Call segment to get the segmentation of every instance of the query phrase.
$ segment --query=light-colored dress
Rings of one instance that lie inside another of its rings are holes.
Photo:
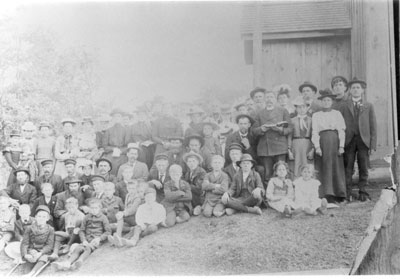
[[[305,181],[301,176],[293,182],[295,190],[295,201],[297,208],[301,208],[303,211],[306,207],[313,211],[317,210],[321,205],[321,200],[319,197],[319,188],[321,184],[318,180],[312,179]]]
[[[278,211],[279,212],[284,212],[285,206],[289,206],[294,209],[296,208],[294,201],[294,193],[292,181],[289,179],[285,179],[283,180],[277,177],[274,177],[270,179],[267,187],[266,196],[269,206]],[[280,200],[275,201],[276,198],[280,198]]]

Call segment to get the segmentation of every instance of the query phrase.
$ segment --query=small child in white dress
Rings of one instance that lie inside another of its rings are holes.
[[[325,214],[327,210],[327,201],[325,198],[321,199],[319,197],[319,188],[321,184],[320,181],[314,178],[314,174],[315,172],[313,164],[305,164],[300,169],[301,177],[297,178],[293,183],[295,190],[295,197],[296,209],[303,211],[307,214],[312,215],[318,215],[317,210],[323,214]]]
[[[268,186],[266,192],[266,196],[268,204],[272,208],[284,214],[285,217],[292,217],[292,212],[296,207],[294,200],[294,194],[293,185],[291,180],[287,178],[289,169],[287,164],[283,161],[279,161],[273,166],[274,172],[274,176],[269,181]]]

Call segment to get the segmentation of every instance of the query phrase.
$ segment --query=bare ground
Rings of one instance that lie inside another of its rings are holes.
[[[327,215],[309,216],[302,215],[289,219],[285,219],[272,209],[264,209],[261,216],[249,214],[239,214],[218,218],[193,217],[186,223],[167,229],[162,229],[154,234],[141,239],[135,248],[114,248],[107,243],[93,253],[79,270],[64,272],[55,272],[49,267],[41,274],[46,276],[87,275],[217,275],[250,274],[346,268],[350,268],[357,251],[357,247],[368,225],[371,211],[380,194],[380,186],[373,184],[369,190],[373,200],[365,203],[354,202],[336,209],[329,209]],[[1,265],[0,273],[5,274],[12,266],[12,261],[2,252],[0,256]],[[15,275],[23,274],[23,267],[16,271]]]

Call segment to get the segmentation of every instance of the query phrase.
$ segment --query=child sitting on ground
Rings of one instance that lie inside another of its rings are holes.
[[[49,183],[44,183],[40,186],[42,194],[42,195],[37,198],[33,205],[32,211],[36,213],[36,208],[41,205],[44,205],[48,207],[50,211],[50,218],[48,222],[48,224],[54,227],[53,217],[54,213],[55,205],[56,205],[57,197],[56,195],[52,195],[54,190],[53,185]]]
[[[191,203],[192,195],[190,186],[187,182],[182,179],[182,166],[175,164],[170,166],[169,172],[171,179],[170,181],[166,182],[164,186],[165,198],[162,203],[166,209],[167,214],[166,221],[166,226],[171,227],[177,223],[181,223],[185,222],[189,220],[192,209]]]
[[[275,176],[271,178],[268,184],[266,192],[266,196],[268,203],[271,207],[279,212],[283,213],[285,217],[292,217],[292,209],[296,209],[294,201],[294,192],[292,182],[291,180],[287,178],[288,174],[288,165],[282,161],[278,161],[273,167]]]
[[[15,215],[13,211],[10,206],[10,199],[4,196],[0,196],[0,253],[4,248],[11,240],[14,234],[15,219]]]
[[[60,226],[65,228],[65,231],[55,231],[55,241],[53,253],[48,258],[53,261],[57,260],[59,255],[67,254],[70,250],[72,243],[79,243],[79,235],[78,235],[80,227],[85,216],[78,208],[78,201],[75,197],[71,197],[66,200],[66,208],[67,212],[64,216],[63,221],[65,223]],[[67,242],[65,247],[59,252],[61,245],[66,242]]]
[[[80,267],[85,259],[87,259],[93,251],[97,249],[103,241],[107,240],[107,236],[111,234],[111,229],[107,218],[101,211],[101,200],[94,198],[89,201],[90,212],[85,216],[83,220],[80,228],[79,235],[81,243],[74,249],[69,257],[66,261],[53,263],[54,268],[58,270],[74,270]]]
[[[306,164],[300,168],[301,177],[297,178],[293,183],[295,190],[295,202],[298,209],[303,211],[307,214],[312,215],[317,215],[317,210],[324,214],[326,213],[327,209],[327,201],[325,198],[321,199],[319,197],[319,188],[321,184],[318,180],[313,177],[315,172],[313,164]]]
[[[223,157],[219,155],[214,155],[212,158],[211,164],[213,171],[205,175],[204,181],[202,185],[202,190],[206,192],[205,197],[205,201],[202,207],[203,211],[203,215],[206,217],[210,217],[213,215],[217,217],[222,216],[225,212],[225,207],[221,200],[222,195],[228,190],[229,184],[229,177],[222,169],[224,165],[225,161]]]
[[[34,219],[31,215],[31,210],[29,205],[27,204],[24,204],[20,205],[18,210],[18,214],[20,218],[15,223],[14,239],[17,241],[22,241],[23,236],[25,231],[26,231],[26,228],[32,225],[34,221]]]
[[[117,220],[117,225],[116,232],[112,236],[108,236],[109,242],[113,245],[120,247],[123,245],[121,238],[123,232],[133,232],[133,228],[136,224],[136,220],[135,216],[139,206],[144,203],[144,193],[146,189],[147,185],[146,183],[141,183],[137,180],[130,180],[127,185],[127,193],[124,206],[124,210],[117,213],[115,216]]]
[[[132,231],[125,236],[122,240],[123,245],[130,247],[135,246],[139,240],[139,237],[143,237],[147,235],[151,234],[157,231],[160,225],[165,227],[166,211],[164,207],[160,204],[156,202],[156,190],[148,187],[145,193],[145,204],[140,205],[136,213],[136,222],[137,224]]]
[[[115,191],[115,184],[111,182],[105,182],[104,185],[104,195],[102,199],[101,198],[102,206],[102,212],[107,218],[110,224],[110,226],[113,233],[117,230],[117,219],[116,215],[120,212],[123,213],[125,206],[124,208],[124,204],[121,199],[121,198],[114,195]]]
[[[194,208],[193,213],[194,216],[198,216],[201,212],[204,201],[204,193],[202,189],[202,185],[205,175],[206,177],[206,171],[200,166],[204,160],[201,155],[192,151],[191,151],[183,155],[183,159],[187,166],[188,166],[188,170],[184,176],[184,180],[190,184],[192,195],[192,207]]]
[[[50,211],[47,206],[41,205],[36,209],[35,222],[30,226],[25,231],[21,245],[21,257],[30,263],[35,264],[32,270],[28,273],[28,277],[34,275],[48,260],[48,254],[50,254],[53,249],[54,243],[54,228],[47,224],[50,215]]]

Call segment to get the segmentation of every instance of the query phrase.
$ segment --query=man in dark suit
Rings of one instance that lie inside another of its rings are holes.
[[[168,155],[165,153],[160,153],[156,155],[155,160],[155,168],[152,168],[149,173],[148,180],[149,185],[156,190],[156,198],[157,202],[161,202],[165,197],[164,190],[164,184],[171,179],[168,173],[169,161]]]
[[[6,192],[10,198],[16,200],[21,204],[28,204],[32,210],[32,208],[37,196],[36,188],[32,185],[28,183],[30,176],[29,170],[25,168],[19,167],[14,172],[17,182],[6,187]]]
[[[289,113],[286,109],[276,106],[276,97],[274,93],[270,91],[265,93],[266,105],[265,109],[258,111],[255,117],[255,123],[252,128],[253,134],[258,137],[257,154],[260,162],[264,167],[265,174],[264,179],[266,185],[273,173],[273,165],[279,161],[286,161],[286,157],[288,152],[288,135],[292,132],[292,127],[290,124],[286,127],[275,125],[283,121],[290,123],[291,121]]]
[[[248,115],[242,114],[236,117],[236,122],[239,126],[239,130],[234,132],[230,135],[228,137],[226,141],[225,148],[224,153],[225,151],[225,166],[229,165],[232,162],[229,156],[230,147],[232,143],[237,143],[241,145],[244,153],[252,155],[252,157],[256,159],[256,153],[255,149],[256,143],[255,137],[250,129],[254,123],[254,119]]]
[[[304,82],[299,87],[299,91],[305,102],[308,108],[307,112],[307,116],[308,115],[311,117],[313,113],[320,111],[322,108],[320,104],[315,99],[317,91],[317,87],[313,84],[307,81]],[[297,115],[296,111],[292,116],[292,117],[297,116]]]
[[[350,90],[350,97],[340,108],[340,112],[342,113],[346,126],[345,149],[344,158],[346,177],[347,196],[349,200],[350,198],[352,190],[352,177],[356,155],[359,169],[359,200],[362,201],[369,199],[369,195],[366,191],[365,188],[368,182],[368,169],[369,155],[376,150],[377,138],[377,129],[376,118],[373,105],[362,98],[367,84],[363,81],[355,78],[348,83]]]

